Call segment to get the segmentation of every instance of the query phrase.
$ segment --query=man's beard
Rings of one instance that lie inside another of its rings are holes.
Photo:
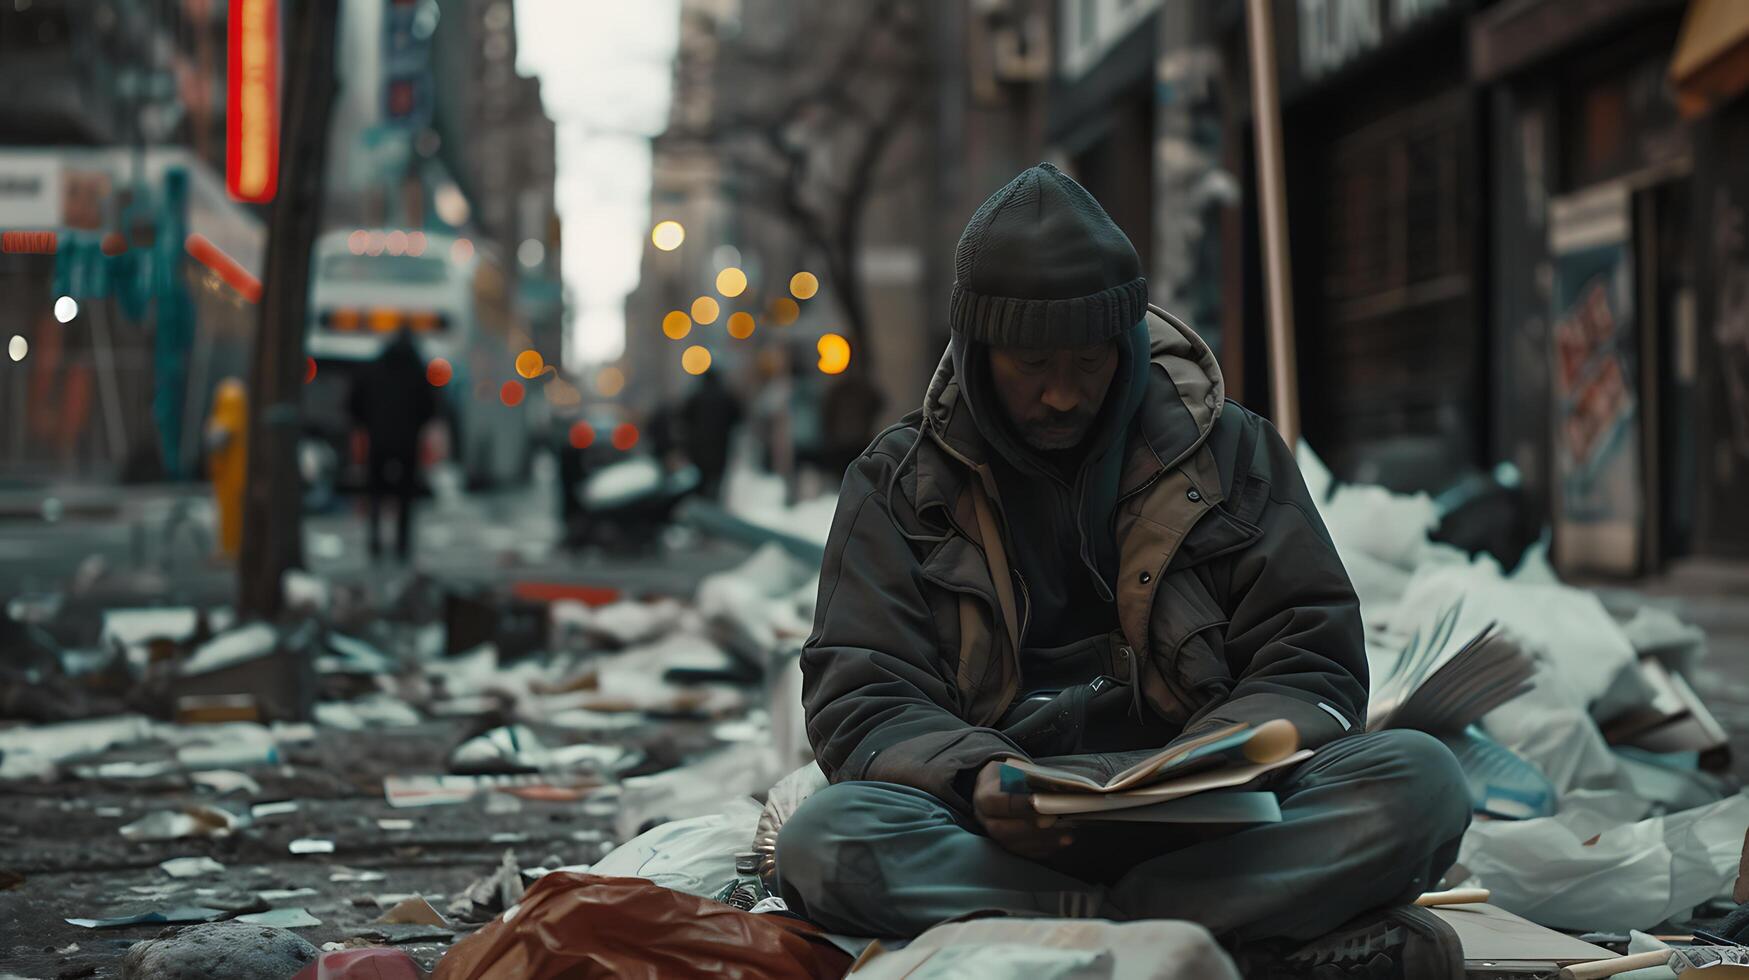
[[[1029,447],[1042,451],[1059,451],[1073,448],[1083,442],[1091,427],[1094,418],[1091,413],[1077,411],[1035,420],[1029,420],[1019,427],[1019,434]]]

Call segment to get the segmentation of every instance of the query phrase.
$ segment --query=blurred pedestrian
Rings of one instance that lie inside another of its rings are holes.
[[[841,376],[823,394],[820,410],[822,425],[819,461],[829,486],[836,488],[851,464],[866,450],[877,427],[884,404],[884,394],[860,371],[852,371]]]
[[[205,443],[209,476],[212,482],[215,508],[218,520],[218,551],[221,556],[234,559],[240,552],[243,496],[246,479],[248,429],[247,394],[243,382],[235,378],[225,378],[217,386],[211,411],[205,429]]]
[[[404,330],[356,378],[348,400],[349,416],[367,434],[369,547],[373,559],[381,555],[380,518],[384,498],[392,497],[397,507],[397,556],[405,562],[411,552],[411,515],[417,490],[418,446],[421,431],[436,415],[438,405],[411,334]]]
[[[739,399],[731,392],[716,373],[707,371],[700,378],[680,408],[680,422],[686,454],[699,471],[699,492],[708,499],[719,500],[729,457],[730,441],[742,418],[743,412]]]

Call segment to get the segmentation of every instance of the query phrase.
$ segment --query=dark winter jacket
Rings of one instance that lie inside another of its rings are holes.
[[[417,457],[419,435],[424,426],[435,417],[437,409],[436,398],[416,345],[406,332],[402,332],[355,378],[348,400],[348,411],[353,422],[367,431],[370,441],[370,452],[375,458],[411,461]]]
[[[1305,747],[1316,747],[1363,728],[1368,679],[1357,599],[1287,446],[1269,424],[1225,398],[1219,367],[1207,345],[1175,317],[1149,306],[1152,361],[1145,395],[1128,434],[1115,514],[1117,619],[1150,724],[1186,736],[1221,724],[1284,718],[1296,724]],[[1027,647],[1028,585],[1011,567],[1012,541],[1035,530],[1008,523],[987,443],[966,409],[949,355],[936,371],[921,409],[882,433],[846,474],[822,569],[815,625],[803,653],[806,729],[821,766],[832,781],[875,780],[914,786],[968,812],[967,776],[992,759],[1026,754],[996,727],[1020,691],[1019,651]]]

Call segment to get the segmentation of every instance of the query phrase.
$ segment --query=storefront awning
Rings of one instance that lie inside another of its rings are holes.
[[[1749,89],[1749,4],[1739,0],[1690,0],[1669,72],[1669,78],[1676,92],[1679,109],[1686,117],[1695,117]]]

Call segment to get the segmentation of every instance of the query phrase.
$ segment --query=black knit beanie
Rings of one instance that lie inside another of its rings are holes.
[[[1088,346],[1116,336],[1143,320],[1148,296],[1138,254],[1127,237],[1086,190],[1051,164],[1042,163],[1024,171],[980,205],[962,234],[955,251],[955,279],[950,304],[950,329],[968,339],[1002,347],[1061,348]]]

